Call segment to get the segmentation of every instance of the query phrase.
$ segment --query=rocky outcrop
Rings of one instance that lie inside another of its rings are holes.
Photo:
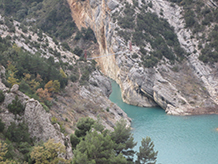
[[[119,1],[118,4],[114,1],[108,1],[101,0],[84,1],[68,0],[70,6],[72,11],[72,15],[78,27],[91,27],[95,33],[99,46],[101,56],[108,55],[104,57],[96,59],[104,74],[115,80],[120,85],[122,92],[122,97],[125,102],[135,105],[147,107],[159,105],[169,114],[178,115],[203,114],[208,113],[217,113],[217,90],[216,88],[218,84],[217,79],[216,68],[211,68],[198,60],[199,52],[201,52],[196,48],[197,40],[193,38],[190,30],[185,29],[184,20],[181,13],[183,9],[176,5],[172,5],[167,1],[163,0],[157,1],[152,1],[153,7],[149,9],[151,12],[155,12],[160,17],[166,18],[170,25],[173,26],[178,37],[179,42],[186,52],[190,54],[183,62],[177,63],[173,66],[164,61],[160,62],[158,66],[153,68],[144,68],[139,65],[141,59],[134,59],[131,57],[134,53],[138,54],[139,47],[133,46],[132,51],[129,51],[128,47],[122,38],[116,35],[115,29],[118,25],[112,22],[111,15],[112,12],[117,11],[123,7],[123,2]],[[172,67],[178,67],[179,69],[175,71]]]
[[[60,132],[60,127],[56,122],[53,126],[52,124],[50,120],[50,119],[52,116],[51,114],[46,112],[45,110],[39,102],[33,99],[29,99],[27,103],[26,104],[24,115],[24,118],[27,124],[28,124],[30,135],[31,133],[31,137],[34,137],[40,141],[44,141],[44,142],[51,138],[52,138],[57,142],[59,142],[66,146],[67,158],[67,159],[71,159],[73,155],[69,136],[67,136],[65,137],[63,133]]]
[[[109,79],[102,75],[101,74],[99,71],[94,71],[91,75],[89,81],[89,83],[100,88],[103,92],[105,96],[109,97],[109,96],[112,92],[112,88],[111,83]]]
[[[1,120],[5,123],[7,128],[9,126],[11,122],[19,123],[24,121],[28,126],[30,137],[33,138],[37,139],[39,141],[46,141],[52,138],[56,141],[54,142],[59,142],[65,145],[67,154],[66,153],[66,158],[68,159],[72,158],[73,155],[70,141],[69,136],[64,136],[64,134],[60,132],[60,128],[58,124],[52,124],[50,120],[52,116],[49,112],[48,114],[43,107],[37,100],[31,99],[27,96],[18,90],[20,85],[14,84],[11,89],[7,88],[4,84],[0,82],[0,90],[4,91],[5,99],[4,101],[1,105],[1,111],[0,116]],[[8,111],[7,106],[12,103],[16,96],[18,97],[24,107],[25,107],[24,114],[20,116],[18,115],[16,116]]]

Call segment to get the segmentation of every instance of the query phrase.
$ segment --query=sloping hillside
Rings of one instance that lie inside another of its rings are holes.
[[[0,31],[1,35],[0,40],[0,62],[1,66],[0,89],[1,103],[0,122],[1,128],[0,132],[2,144],[1,147],[4,152],[1,156],[3,161],[10,160],[9,162],[15,161],[23,163],[25,161],[34,162],[34,158],[30,154],[35,147],[42,142],[53,144],[60,142],[62,146],[58,145],[62,149],[59,153],[63,152],[62,158],[57,159],[61,161],[65,159],[72,160],[72,149],[70,135],[74,133],[77,121],[82,117],[90,117],[102,124],[108,129],[113,129],[117,121],[123,119],[127,120],[127,125],[130,126],[130,120],[124,112],[117,106],[110,101],[108,97],[111,92],[111,87],[110,80],[103,75],[96,67],[96,61],[86,61],[84,58],[83,50],[79,48],[79,43],[90,42],[90,38],[94,37],[90,29],[85,29],[81,32],[78,31],[81,37],[73,41],[77,43],[73,51],[66,41],[60,42],[54,36],[50,35],[48,31],[37,28],[36,17],[29,18],[24,20],[22,19],[25,23],[14,20],[11,16],[17,13],[14,9],[12,13],[5,11],[4,16],[0,16]],[[87,45],[92,48],[91,43]],[[55,139],[51,141],[48,139]],[[71,161],[64,161],[67,163]]]

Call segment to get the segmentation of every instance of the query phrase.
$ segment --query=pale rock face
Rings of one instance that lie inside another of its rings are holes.
[[[98,1],[96,0],[90,0],[90,4],[91,8],[94,8],[98,6]]]
[[[112,0],[107,3],[109,4],[107,4],[110,10],[114,10],[119,4],[117,1],[113,0]]]
[[[63,133],[60,132],[60,128],[58,124],[57,123],[53,125],[52,125],[50,120],[51,116],[51,114],[46,112],[43,108],[41,104],[37,101],[33,99],[29,99],[29,101],[27,102],[24,114],[24,118],[27,124],[28,124],[30,135],[31,133],[31,137],[35,137],[37,139],[45,142],[46,141],[51,138],[52,138],[56,141],[54,142],[59,142],[63,144],[67,143],[67,148],[66,146],[67,152],[67,158],[69,159],[73,156],[70,142],[69,137],[65,137]],[[68,150],[71,149],[71,151]]]
[[[0,68],[0,78],[2,79],[3,78],[2,75],[5,75],[6,71],[4,67],[2,65]]]
[[[187,113],[185,113],[186,109],[178,108],[175,107],[169,104],[167,104],[166,110],[165,110],[167,114],[174,115],[190,115]]]
[[[101,74],[100,72],[96,71],[92,73],[89,80],[90,84],[91,84],[98,87],[102,90],[105,95],[105,96],[109,97],[109,96],[112,92],[112,87],[109,79],[102,75]]]
[[[18,91],[19,87],[19,85],[18,84],[14,84],[11,89],[11,93],[12,92],[16,93]]]
[[[217,96],[218,78],[216,74],[215,75],[216,70],[209,67],[198,60],[200,50],[197,49],[197,41],[195,38],[191,38],[192,34],[190,30],[185,29],[185,22],[181,13],[183,9],[176,5],[172,7],[170,2],[164,0],[152,1],[153,6],[150,12],[155,12],[158,16],[167,19],[170,25],[174,27],[175,32],[181,45],[189,55],[186,60],[181,63],[177,63],[180,69],[178,72],[172,71],[172,66],[163,62],[155,68],[143,68],[139,66],[140,60],[135,60],[131,58],[133,53],[138,53],[140,47],[132,46],[132,51],[129,51],[128,47],[120,36],[116,35],[115,29],[118,25],[111,21],[111,12],[118,11],[124,5],[119,1],[117,6],[115,0],[107,2],[103,0],[90,6],[88,2],[84,2],[73,0],[68,0],[72,13],[72,15],[78,27],[92,27],[98,42],[101,56],[104,55],[111,55],[109,56],[100,58],[96,60],[101,68],[103,73],[116,81],[120,85],[122,93],[122,97],[125,102],[130,104],[147,107],[159,105],[169,114],[177,115],[217,113],[218,101]],[[159,15],[162,9],[163,16]],[[145,49],[150,50],[149,45]],[[197,53],[192,53],[195,49]],[[139,6],[141,3],[139,0]]]
[[[89,85],[85,87],[84,86],[80,89],[79,94],[83,98],[96,104],[102,109],[108,109],[108,114],[106,118],[106,119],[101,118],[101,123],[108,129],[113,130],[114,125],[115,127],[116,122],[122,119],[126,120],[127,126],[130,126],[131,122],[131,121],[130,117],[129,119],[126,113],[115,104],[111,102],[102,90],[98,87],[94,85]],[[87,112],[89,117],[93,118],[95,120],[97,119],[95,115],[95,114]],[[110,83],[109,87],[111,85]]]
[[[38,101],[31,99],[27,96],[18,90],[20,85],[14,84],[9,93],[8,91],[9,89],[5,87],[3,83],[0,82],[0,89],[4,91],[5,98],[4,102],[1,104],[2,112],[0,113],[0,117],[7,127],[9,126],[11,122],[14,122],[19,123],[18,119],[15,119],[15,115],[11,113],[7,110],[8,105],[12,103],[12,102],[15,98],[17,96],[20,101],[25,108],[24,115],[22,116],[17,115],[17,117],[21,122],[24,121],[27,123],[29,130],[30,135],[33,139],[35,137],[38,141],[40,140],[45,142],[46,141],[51,138],[52,138],[57,142],[61,142],[63,145],[66,144],[66,152],[67,150],[66,158],[68,159],[72,158],[73,154],[72,153],[71,142],[70,144],[69,136],[65,137],[60,131],[60,129],[54,127],[56,127],[57,126],[51,124],[50,117],[51,119],[51,114],[46,112]]]

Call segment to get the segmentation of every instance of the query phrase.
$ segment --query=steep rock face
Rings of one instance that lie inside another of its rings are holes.
[[[182,63],[176,63],[175,65],[179,68],[178,71],[173,71],[173,66],[161,61],[157,67],[151,68],[144,68],[139,65],[141,59],[133,59],[132,56],[135,52],[137,55],[140,47],[134,46],[130,52],[123,39],[118,36],[114,30],[117,26],[117,24],[113,23],[110,16],[113,11],[117,9],[117,12],[123,6],[123,2],[99,0],[84,1],[68,0],[70,6],[72,11],[72,15],[78,27],[91,27],[95,33],[100,49],[100,56],[105,55],[109,55],[104,57],[96,59],[105,74],[116,81],[121,86],[123,100],[128,103],[135,105],[148,107],[158,105],[162,107],[168,114],[181,115],[217,113],[217,93],[216,88],[218,84],[217,81],[216,68],[211,68],[198,60],[199,52],[195,45],[197,45],[197,40],[191,37],[192,35],[190,30],[185,29],[184,20],[181,12],[183,9],[176,5],[171,7],[170,3],[164,0],[158,1],[152,1],[153,6],[150,12],[155,12],[160,17],[166,18],[170,25],[174,27],[175,32],[181,45],[189,55]],[[160,16],[160,10],[162,13]]]
[[[96,71],[92,73],[90,78],[89,80],[90,84],[91,84],[100,88],[103,92],[105,96],[109,97],[109,96],[112,92],[112,87],[109,79],[106,78],[99,73],[101,72]]]
[[[52,125],[50,120],[51,116],[51,114],[46,112],[42,106],[39,102],[33,99],[31,99],[27,96],[18,90],[19,86],[16,84],[9,90],[1,81],[0,83],[0,90],[2,90],[5,96],[5,100],[4,101],[1,105],[1,109],[0,117],[7,127],[9,126],[11,122],[14,122],[19,123],[19,121],[25,121],[25,122],[28,126],[29,131],[30,135],[31,138],[35,138],[39,141],[44,141],[44,142],[51,138],[52,138],[56,141],[54,142],[59,142],[65,145],[67,154],[66,153],[66,158],[68,159],[72,158],[73,154],[72,153],[72,149],[69,136],[64,136],[64,134],[60,132],[60,128],[58,124],[56,124]],[[24,114],[20,116],[18,114],[15,118],[15,115],[9,112],[7,108],[9,104],[11,104],[13,100],[14,100],[17,95],[18,98],[24,107],[25,107]]]

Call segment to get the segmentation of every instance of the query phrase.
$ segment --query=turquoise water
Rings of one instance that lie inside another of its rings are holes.
[[[218,164],[218,131],[215,130],[218,126],[218,115],[189,116],[174,116],[166,115],[164,111],[160,108],[143,108],[129,105],[123,102],[121,98],[121,94],[119,86],[112,80],[112,87],[113,91],[110,96],[110,100],[118,105],[122,109],[126,112],[129,117],[132,118],[132,123],[134,138],[138,143],[136,149],[137,150],[140,145],[142,137],[150,136],[153,142],[154,142],[155,148],[158,152],[157,163],[166,164]]]

